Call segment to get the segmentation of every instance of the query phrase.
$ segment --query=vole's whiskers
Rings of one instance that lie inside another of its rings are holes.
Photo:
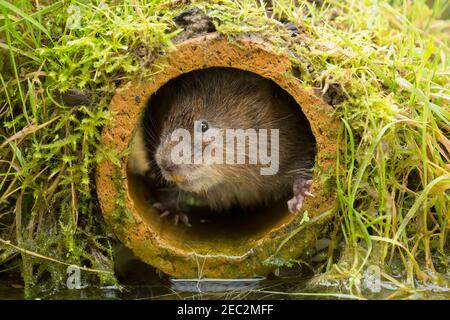
[[[157,137],[155,131],[150,128],[144,125],[145,126],[143,126],[146,137],[148,142],[150,142],[150,145],[155,146],[156,146],[157,142],[159,141],[159,137]]]

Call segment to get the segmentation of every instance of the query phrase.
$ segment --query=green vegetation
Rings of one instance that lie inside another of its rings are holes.
[[[170,40],[181,31],[171,19],[191,7],[200,8],[211,18],[217,30],[231,39],[251,34],[271,42],[274,48],[289,55],[301,81],[331,103],[341,121],[336,171],[328,177],[339,198],[339,212],[332,227],[332,239],[326,262],[317,268],[320,278],[342,280],[351,295],[364,296],[360,281],[369,266],[379,265],[383,281],[388,281],[398,289],[390,297],[402,297],[412,293],[422,284],[431,283],[446,287],[449,282],[450,164],[450,81],[448,2],[437,0],[430,5],[424,0],[360,1],[303,1],[275,0],[171,1],[147,0],[111,1],[96,0],[62,1],[0,0],[0,274],[20,270],[28,293],[38,285],[57,289],[65,283],[67,263],[87,267],[91,283],[113,284],[112,233],[103,223],[97,204],[93,174],[95,164],[106,157],[117,162],[119,155],[101,145],[101,128],[113,118],[107,107],[116,87],[132,79],[147,79],[164,67],[153,64],[156,58],[174,47]],[[299,34],[292,37],[286,26],[286,21],[297,27]],[[84,101],[81,106],[72,99]]]

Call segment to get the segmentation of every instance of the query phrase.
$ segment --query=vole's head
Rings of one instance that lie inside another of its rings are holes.
[[[212,187],[222,184],[239,183],[247,177],[257,174],[258,170],[256,165],[250,165],[226,164],[225,141],[224,129],[230,129],[267,128],[271,126],[273,115],[270,107],[273,90],[273,85],[270,81],[250,73],[231,69],[211,68],[204,71],[198,71],[185,74],[171,81],[160,89],[152,98],[150,102],[150,108],[155,108],[152,123],[158,122],[155,143],[154,158],[163,176],[167,181],[175,183],[184,190],[194,192],[205,192]],[[215,152],[222,151],[223,163],[211,163],[221,157]],[[217,135],[223,136],[223,141],[217,140]]]
[[[160,141],[155,151],[155,160],[161,171],[162,176],[168,181],[176,184],[181,188],[187,191],[196,192],[204,192],[217,184],[221,183],[225,177],[223,173],[232,167],[227,168],[220,164],[214,164],[205,162],[205,157],[203,157],[203,150],[207,147],[214,148],[219,146],[217,141],[213,139],[205,139],[210,131],[215,130],[212,121],[205,118],[198,118],[191,121],[183,121],[185,125],[178,124],[176,128],[167,128],[161,136]],[[205,136],[202,140],[195,141],[201,134]]]

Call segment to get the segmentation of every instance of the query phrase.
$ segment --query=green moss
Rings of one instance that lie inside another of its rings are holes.
[[[125,195],[125,191],[123,187],[123,182],[119,166],[116,169],[116,173],[113,180],[116,188],[116,192],[118,193],[117,197],[115,201],[115,207],[113,215],[113,218],[116,220],[115,227],[119,228],[123,227],[123,223],[125,219],[129,222],[134,221],[133,216],[126,206]]]

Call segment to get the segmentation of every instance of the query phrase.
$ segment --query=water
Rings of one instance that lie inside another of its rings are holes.
[[[151,299],[155,300],[174,299],[279,299],[359,299],[363,297],[367,299],[439,299],[450,300],[450,288],[419,284],[414,291],[400,290],[393,284],[388,282],[382,282],[378,292],[364,289],[359,297],[349,294],[347,284],[337,281],[324,280],[317,277],[307,278],[297,275],[285,277],[274,277],[270,279],[258,278],[236,280],[210,279],[198,281],[191,279],[173,279],[156,277],[145,284],[125,284],[118,286],[101,287],[93,286],[85,286],[80,289],[62,289],[55,292],[35,291],[32,298],[39,299],[86,299],[90,300]],[[19,278],[5,278],[0,280],[0,299],[24,299],[24,289]]]
[[[28,298],[34,299],[93,299],[106,300],[129,299],[264,299],[401,299],[439,299],[450,300],[450,288],[433,284],[416,283],[414,291],[403,284],[400,274],[392,280],[401,284],[404,288],[400,288],[396,284],[374,277],[369,267],[359,280],[361,292],[351,294],[349,288],[349,282],[328,278],[318,275],[314,276],[309,269],[301,268],[279,269],[276,276],[241,279],[175,279],[162,275],[158,271],[142,262],[129,251],[123,247],[115,257],[116,267],[115,273],[121,285],[105,287],[93,286],[83,282],[80,289],[63,289],[52,291],[40,288],[32,289]],[[0,273],[0,299],[24,299],[24,289],[19,275],[9,276]]]

